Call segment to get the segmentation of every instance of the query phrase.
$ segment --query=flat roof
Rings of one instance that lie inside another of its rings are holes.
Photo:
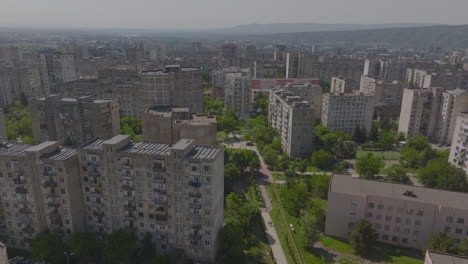
[[[33,145],[18,143],[12,142],[8,142],[5,144],[0,144],[0,156],[20,157],[24,157],[25,155],[25,150],[31,147]]]
[[[436,252],[432,251],[428,251],[428,254],[432,262],[432,264],[468,264],[468,258],[464,256],[453,255],[445,253]]]
[[[61,161],[66,160],[76,155],[77,154],[77,150],[75,149],[63,147],[59,147],[53,151],[42,156],[41,155],[41,159],[46,159],[54,161]]]
[[[174,144],[172,148],[175,150],[185,150],[189,145],[193,143],[193,139],[181,139],[175,144]]]
[[[330,192],[340,193],[361,196],[375,196],[392,198],[431,204],[458,209],[468,210],[468,193],[456,192],[426,188],[422,187],[392,183],[369,180],[351,177],[350,175],[334,174],[330,184]]]

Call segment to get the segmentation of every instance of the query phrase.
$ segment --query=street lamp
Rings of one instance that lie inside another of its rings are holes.
[[[67,258],[67,264],[71,264],[69,262],[69,257],[75,254],[72,252],[73,253],[69,253],[65,251],[64,253]]]

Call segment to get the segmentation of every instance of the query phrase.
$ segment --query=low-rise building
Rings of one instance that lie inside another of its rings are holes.
[[[176,144],[181,138],[193,139],[195,144],[210,145],[216,145],[216,139],[217,123],[215,117],[205,114],[194,114],[189,112],[188,108],[156,107],[148,109],[143,115],[142,122],[142,127],[144,140],[147,141],[158,142],[168,144]]]
[[[90,97],[67,98],[59,95],[52,95],[52,96],[33,98],[29,105],[31,113],[34,138],[40,142],[49,141],[57,141],[66,145],[78,146],[96,137],[110,138],[120,133],[119,103],[115,100],[95,100]]]
[[[464,170],[468,175],[468,112],[464,113],[459,113],[456,121],[452,143],[450,151],[449,160],[453,165]]]
[[[322,103],[321,118],[322,124],[332,130],[340,130],[351,134],[357,126],[365,130],[367,134],[369,133],[372,125],[374,111],[373,96],[356,91],[355,93],[349,94],[334,94],[328,93],[323,95]]]
[[[271,126],[277,130],[280,137],[283,151],[290,157],[308,157],[315,149],[313,141],[313,126],[314,122],[318,117],[315,113],[313,106],[309,101],[306,101],[304,96],[299,95],[292,90],[289,89],[289,87],[271,89],[269,97],[269,112],[268,119]],[[321,93],[316,96],[320,97]]]
[[[468,193],[464,193],[441,190],[355,178],[348,175],[340,175],[334,174],[331,180],[329,189],[325,228],[325,233],[330,236],[346,239],[355,221],[366,219],[372,223],[379,235],[378,241],[404,247],[423,249],[433,234],[444,231],[458,243],[468,237],[468,206],[465,202],[468,198]]]

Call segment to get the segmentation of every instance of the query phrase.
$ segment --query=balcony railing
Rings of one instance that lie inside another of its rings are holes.
[[[161,175],[160,174],[156,174],[153,176],[153,180],[157,183],[164,183],[166,182],[165,178]]]
[[[189,195],[189,197],[194,198],[200,198],[201,197],[201,193],[197,192],[190,192]]]
[[[19,211],[19,213],[24,214],[31,214],[32,212],[32,210],[28,208],[20,208]]]
[[[154,188],[154,192],[161,194],[165,194],[166,192],[166,190],[162,188]]]
[[[54,171],[44,171],[44,176],[48,176],[49,177],[57,175],[56,174],[56,172]]]
[[[127,184],[123,184],[122,187],[122,189],[129,191],[134,190],[134,186],[132,185]]]
[[[167,204],[167,200],[159,198],[155,198],[154,201],[156,204],[164,205]]]
[[[128,205],[124,205],[124,209],[129,211],[133,211],[136,210],[136,206],[131,204],[126,204]]]
[[[196,209],[200,209],[201,208],[201,204],[199,203],[190,203],[190,208]]]
[[[43,186],[44,188],[53,187],[57,187],[57,182],[52,180],[48,180],[44,182]]]
[[[22,232],[27,234],[30,235],[34,233],[34,228],[30,227],[26,227],[22,229]]]
[[[48,203],[48,206],[54,208],[58,208],[60,205],[60,203],[56,201],[52,201]]]
[[[24,187],[17,187],[15,190],[16,193],[19,194],[27,194],[28,192],[26,188]]]
[[[26,182],[26,180],[24,179],[18,178],[14,178],[16,179],[13,179],[14,184],[25,184]]]
[[[190,181],[189,184],[189,186],[197,188],[200,188],[202,184],[201,182],[197,181]]]
[[[98,171],[94,171],[90,170],[89,172],[88,170],[88,175],[90,176],[97,177],[101,176],[101,173]]]
[[[189,237],[191,240],[200,240],[202,239],[202,235],[198,234],[190,234]]]

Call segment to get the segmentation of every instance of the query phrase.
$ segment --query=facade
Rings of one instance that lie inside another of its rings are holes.
[[[29,97],[42,95],[44,92],[41,87],[41,83],[40,76],[39,72],[37,68],[33,66],[19,65],[14,65],[10,66],[0,66],[0,107],[6,107],[10,105],[14,100],[19,100],[23,96]]]
[[[357,91],[352,94],[332,94],[328,93],[323,95],[322,103],[321,118],[322,124],[332,130],[340,130],[351,134],[358,125],[365,130],[367,134],[369,134],[372,124],[374,109],[374,97],[371,95],[360,93]]]
[[[413,88],[421,88],[438,87],[442,87],[448,90],[453,90],[453,89],[462,87],[463,81],[463,74],[456,72],[433,71],[429,70],[414,68],[408,68],[406,75],[406,87]]]
[[[215,145],[217,139],[216,135],[217,127],[216,117],[205,114],[191,114],[187,108],[155,107],[147,109],[143,115],[142,122],[143,137],[145,141],[158,142],[168,144],[176,144],[181,138],[194,139],[194,144],[209,145]]]
[[[187,256],[197,261],[213,261],[215,257],[218,233],[223,223],[223,151],[220,147],[194,145],[192,140],[183,139],[172,146],[160,143],[132,142],[128,136],[120,135],[108,140],[97,139],[83,146],[79,149],[80,165],[82,172],[83,192],[87,230],[101,236],[121,229],[132,231],[141,241],[149,232],[159,252],[164,253],[180,250]]]
[[[6,127],[6,119],[2,108],[0,108],[0,141],[4,140],[4,141],[8,140],[8,137]]]
[[[325,233],[330,236],[346,239],[354,222],[364,218],[370,221],[375,227],[379,235],[378,241],[404,247],[423,249],[433,234],[444,231],[458,243],[468,237],[468,207],[465,201],[468,199],[468,194],[390,183],[354,178],[348,175],[336,175],[332,177],[329,189],[325,228]]]
[[[332,79],[330,87],[330,92],[333,93],[353,93],[354,90],[359,90],[359,83],[351,79],[347,79],[338,77],[332,77]]]
[[[308,78],[256,78],[252,79],[250,85],[252,92],[251,97],[253,101],[258,93],[263,93],[268,96],[270,89],[280,86],[283,86],[289,84],[300,85],[304,85],[308,83],[314,85],[320,86],[320,79]]]
[[[61,93],[61,88],[64,83],[75,81],[79,79],[78,72],[76,68],[75,62],[75,58],[74,54],[64,53],[55,53],[51,54],[46,54],[45,57],[47,67],[48,75],[48,79],[51,93]]]
[[[198,68],[190,68],[182,67],[179,65],[173,65],[171,66],[167,66],[161,70],[153,70],[141,71],[139,75],[140,88],[138,92],[139,102],[139,112],[143,113],[147,108],[155,106],[163,106],[186,107],[192,112],[203,112],[203,84],[202,71]]]
[[[40,97],[30,100],[30,108],[34,138],[40,142],[54,140],[66,145],[78,146],[96,137],[110,138],[120,133],[120,122],[118,101],[114,100],[94,100],[90,97],[68,98],[56,95],[45,97]]]
[[[427,250],[429,251],[426,251],[425,260],[424,264],[468,264],[468,258],[465,256],[452,255],[450,254],[431,251]]]
[[[226,108],[230,108],[240,116],[246,118],[250,117],[251,103],[250,76],[249,69],[239,69],[235,72],[226,73],[224,78],[225,104]]]
[[[305,100],[305,97],[299,95],[286,87],[282,89],[280,88],[271,89],[269,97],[269,114],[268,116],[269,124],[278,131],[280,137],[283,150],[287,155],[293,158],[300,157],[308,157],[315,149],[313,142],[313,126],[314,122],[318,117],[315,113],[313,106],[310,102]],[[320,98],[321,93],[317,96]]]
[[[34,146],[16,143],[0,143],[0,188],[1,196],[0,200],[1,222],[0,226],[2,239],[9,247],[22,248],[29,248],[30,242],[37,234],[46,229],[52,233],[62,237],[66,236],[72,232],[84,232],[84,215],[78,161],[76,157],[76,150],[61,147],[55,142],[45,142],[39,145]]]
[[[456,120],[458,113],[468,111],[468,92],[460,89],[445,91],[441,88],[432,88],[428,89],[405,89],[402,102],[402,106],[399,123],[399,131],[404,133],[408,137],[412,137],[416,135],[423,135],[427,137],[433,142],[448,145],[452,144]]]
[[[402,132],[405,136],[407,138],[413,137],[417,135],[423,135],[432,138],[432,134],[436,131],[440,106],[443,89],[441,88],[415,89],[409,89],[405,88],[404,90],[398,129],[398,132]]]
[[[468,112],[463,113],[459,113],[456,121],[452,143],[450,151],[449,160],[453,165],[464,170],[468,175]]]
[[[365,76],[362,76],[361,78],[359,90],[363,93],[370,94],[374,95],[374,102],[376,106],[397,106],[401,105],[403,93],[403,86],[400,82],[396,81],[389,82],[378,79]]]

